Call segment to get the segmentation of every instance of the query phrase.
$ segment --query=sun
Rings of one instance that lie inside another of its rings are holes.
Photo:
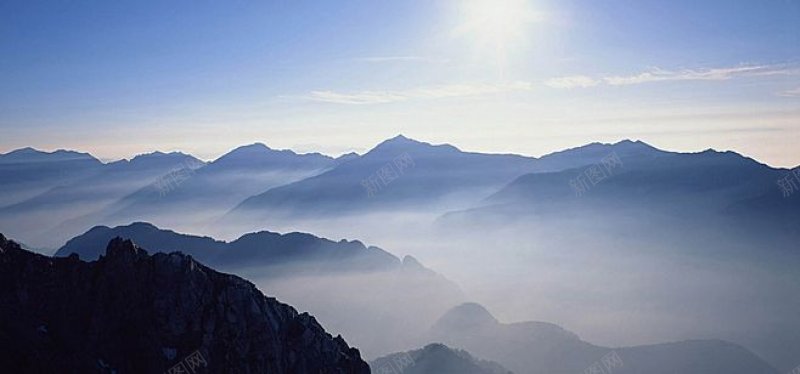
[[[535,11],[528,0],[463,0],[459,5],[460,23],[456,30],[457,35],[467,37],[479,49],[491,52],[502,58],[513,48],[522,44],[527,40],[531,24],[541,19],[541,14]]]

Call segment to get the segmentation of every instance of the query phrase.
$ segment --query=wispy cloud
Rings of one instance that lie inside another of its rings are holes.
[[[545,85],[555,88],[571,89],[572,88],[586,88],[598,85],[602,81],[583,75],[576,75],[574,76],[569,76],[554,78],[550,79],[545,82]]]
[[[779,96],[790,97],[800,97],[800,87],[784,91],[778,93]]]
[[[470,96],[474,96],[519,91],[527,91],[532,89],[532,83],[518,81],[506,83],[481,83],[441,85],[420,87],[403,90],[373,90],[354,92],[320,91],[313,91],[304,97],[310,100],[330,103],[359,105],[391,103],[425,99],[435,99]]]
[[[352,60],[359,62],[376,63],[406,62],[436,63],[448,62],[446,60],[420,56],[406,55],[408,56],[378,56],[360,57]]]
[[[795,74],[799,72],[798,68],[784,65],[752,65],[748,66],[743,66],[722,68],[700,69],[696,70],[692,69],[688,69],[672,71],[656,68],[649,71],[634,75],[626,76],[612,76],[603,78],[605,82],[611,85],[626,85],[666,81],[695,81],[710,80],[715,81],[728,80],[736,77],[757,76],[763,76],[787,74]]]
[[[544,83],[549,86],[556,88],[582,88],[595,86],[601,83],[614,86],[635,85],[656,82],[681,81],[722,81],[742,77],[749,77],[783,75],[800,75],[800,66],[789,64],[778,64],[774,65],[744,65],[731,67],[696,69],[666,70],[657,67],[637,74],[608,76],[597,78],[581,75],[553,78]]]

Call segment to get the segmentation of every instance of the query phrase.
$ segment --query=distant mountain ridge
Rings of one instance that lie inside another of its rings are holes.
[[[160,183],[145,186],[120,199],[115,204],[87,220],[96,223],[118,224],[141,220],[151,221],[163,216],[168,212],[185,220],[189,217],[196,219],[198,224],[207,224],[234,207],[244,199],[272,188],[316,175],[338,164],[338,159],[317,153],[299,154],[289,150],[275,150],[261,143],[238,147],[197,169],[190,172],[182,172]]]
[[[463,152],[449,144],[437,145],[421,142],[400,135],[381,143],[360,157],[340,165],[320,175],[272,189],[243,201],[231,214],[235,215],[268,214],[309,215],[356,211],[366,209],[388,209],[440,202],[444,199],[461,196],[479,196],[512,180],[519,175],[535,170],[533,158],[516,155],[486,154]]]
[[[208,164],[190,155],[177,152],[154,152],[104,164],[88,154],[71,151],[60,151],[49,153],[28,149],[19,150],[0,156],[0,177],[7,168],[6,184],[15,181],[20,187],[9,186],[0,200],[0,228],[39,246],[52,246],[99,223],[120,223],[153,218],[174,210],[185,218],[197,216],[206,222],[211,216],[198,214],[199,208],[220,215],[245,198],[274,186],[311,176],[336,164],[340,160],[317,153],[299,154],[289,150],[274,150],[260,143],[236,148]],[[65,212],[34,215],[34,211],[58,207]],[[49,177],[47,173],[57,173],[58,179]],[[13,160],[28,160],[24,164]],[[5,211],[1,210],[6,199]]]
[[[261,294],[253,284],[235,276],[219,273],[182,254],[149,254],[129,241],[117,238],[109,242],[105,255],[96,262],[83,262],[75,258],[51,258],[27,252],[0,234],[0,346],[0,367],[11,372],[84,372],[159,373],[176,368],[197,373],[236,372],[369,374],[369,368],[355,348],[350,348],[341,336],[332,337],[309,315]]]
[[[475,205],[473,209],[448,213],[443,220],[461,222],[487,222],[498,220],[505,224],[530,220],[546,220],[554,215],[612,215],[624,211],[630,217],[640,217],[638,224],[646,225],[655,220],[694,220],[703,222],[702,226],[691,223],[676,225],[661,224],[661,227],[707,227],[714,224],[720,230],[735,230],[738,234],[762,232],[756,238],[767,236],[786,242],[800,237],[800,197],[783,196],[776,182],[790,171],[783,169],[776,169],[730,151],[722,152],[708,150],[696,153],[675,153],[658,150],[640,142],[622,142],[611,145],[595,144],[541,158],[538,162],[554,165],[574,167],[562,170],[530,173],[521,176]],[[619,161],[617,168],[611,172],[602,163],[603,157],[615,156]],[[570,164],[566,160],[571,153],[578,162]],[[587,175],[592,170],[598,173],[593,181]],[[591,164],[579,165],[592,160]]]
[[[167,153],[156,152],[151,154],[139,155],[129,160],[121,160],[103,165],[90,156],[82,157],[83,163],[91,162],[92,168],[84,172],[73,170],[74,164],[64,165],[58,161],[52,166],[60,169],[65,173],[73,173],[74,177],[61,180],[55,185],[32,197],[0,209],[0,225],[2,229],[24,238],[35,238],[39,245],[56,245],[59,237],[68,236],[84,228],[79,224],[72,227],[67,223],[105,208],[138,189],[155,182],[160,178],[183,168],[198,168],[204,165],[201,161],[189,155],[177,152]],[[47,231],[48,235],[41,235],[42,231]]]
[[[238,147],[208,163],[178,152],[155,152],[105,164],[88,154],[72,151],[43,152],[28,148],[0,155],[0,186],[5,192],[0,198],[0,208],[14,206],[17,213],[48,205],[63,206],[75,197],[98,208],[91,212],[74,210],[59,214],[41,215],[25,219],[38,224],[33,228],[20,230],[20,226],[32,226],[23,219],[19,222],[0,210],[0,228],[37,247],[48,247],[99,224],[116,225],[137,221],[168,222],[179,217],[187,227],[212,224],[222,217],[230,225],[249,225],[248,230],[261,228],[251,222],[273,223],[289,216],[316,217],[341,214],[404,210],[443,213],[483,206],[482,200],[535,175],[545,178],[569,179],[612,152],[626,161],[626,165],[645,170],[650,162],[658,163],[669,158],[683,159],[699,168],[716,167],[706,162],[710,155],[721,155],[731,160],[750,160],[733,152],[674,153],[657,149],[640,141],[626,140],[611,144],[594,143],[534,158],[517,155],[464,152],[448,144],[434,145],[398,135],[381,143],[363,155],[349,154],[334,158],[317,153],[300,154],[290,150],[275,150],[261,143]],[[762,215],[775,215],[770,209],[782,209],[779,215],[791,215],[791,207],[782,206],[768,196],[749,196],[729,210],[743,216],[748,209],[760,210]],[[159,171],[152,164],[182,158],[188,161]],[[95,187],[115,185],[114,190],[128,194],[94,193]],[[119,181],[116,175],[129,176],[130,182]],[[771,180],[772,193],[779,190]],[[736,175],[739,170],[730,170],[729,175]]]
[[[193,256],[203,262],[227,269],[242,267],[267,267],[272,269],[264,274],[289,273],[296,275],[303,273],[358,271],[381,271],[400,268],[401,260],[378,247],[368,247],[358,241],[342,241],[336,242],[303,233],[280,234],[264,231],[247,234],[231,242],[218,241],[212,238],[180,234],[170,230],[163,230],[149,223],[138,222],[128,225],[111,228],[103,226],[98,226],[81,235],[70,240],[55,253],[55,257],[66,257],[73,253],[77,254],[81,259],[91,261],[98,259],[103,252],[103,244],[115,237],[120,237],[133,240],[147,248],[157,248],[165,252],[179,251]]]
[[[0,188],[3,192],[0,196],[0,208],[18,203],[44,192],[58,185],[76,180],[99,172],[104,164],[89,154],[72,151],[59,150],[52,152],[45,152],[29,148],[23,148],[0,155]]]
[[[48,162],[59,161],[91,160],[100,161],[88,153],[61,149],[49,152],[43,151],[30,147],[23,148],[10,151],[4,154],[0,154],[0,164],[35,162],[41,162],[46,161]]]

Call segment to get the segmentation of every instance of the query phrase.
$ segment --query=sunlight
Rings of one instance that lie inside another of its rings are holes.
[[[479,50],[493,53],[496,58],[504,59],[511,48],[519,45],[525,42],[527,38],[530,24],[541,20],[542,16],[532,8],[529,0],[469,0],[462,3],[460,10],[461,16],[461,22],[455,33],[460,36],[468,36]]]

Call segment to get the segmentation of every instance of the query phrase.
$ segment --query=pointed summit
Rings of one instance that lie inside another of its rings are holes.
[[[386,140],[380,143],[363,156],[374,156],[377,154],[383,154],[393,157],[405,152],[427,154],[433,152],[446,152],[450,153],[455,152],[460,152],[457,148],[449,144],[434,145],[429,143],[411,139],[401,134]]]
[[[119,237],[116,237],[110,241],[106,249],[106,256],[110,258],[122,258],[135,257],[141,255],[147,255],[147,252],[137,246],[130,240]]]
[[[468,302],[457,306],[451,309],[442,316],[437,322],[434,327],[436,329],[444,329],[441,331],[453,331],[490,325],[494,325],[499,323],[497,319],[484,307],[478,303]]]
[[[233,149],[218,158],[214,162],[240,158],[245,157],[251,157],[255,155],[267,153],[272,150],[272,149],[262,143],[258,142],[252,144],[240,146]]]
[[[251,167],[255,165],[274,164],[278,167],[289,167],[290,164],[299,162],[303,163],[320,164],[324,167],[333,162],[333,158],[317,153],[300,154],[288,149],[281,150],[271,148],[262,143],[255,143],[238,147],[223,155],[212,162],[212,164],[239,167]]]

